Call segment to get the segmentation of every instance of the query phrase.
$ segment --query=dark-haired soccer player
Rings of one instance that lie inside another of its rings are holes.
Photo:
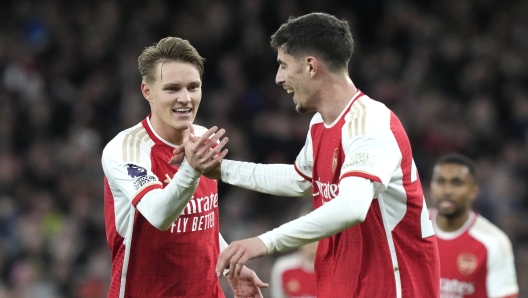
[[[151,114],[138,124],[121,132],[106,145],[102,157],[102,164],[105,175],[105,220],[107,239],[112,255],[111,284],[108,297],[149,298],[205,297],[214,298],[225,297],[215,274],[215,267],[220,250],[228,246],[219,234],[217,181],[200,175],[200,171],[206,171],[220,163],[227,151],[222,149],[227,142],[227,137],[220,140],[226,131],[214,127],[208,130],[191,124],[195,118],[202,96],[203,59],[189,42],[175,37],[168,37],[145,49],[139,57],[138,64],[142,78],[141,91],[151,106]],[[251,270],[245,268],[241,278],[228,279],[236,296],[262,298],[259,288],[265,286]],[[167,164],[178,145],[185,145],[185,158],[179,167]],[[197,147],[189,141],[193,134],[201,145]],[[197,163],[201,157],[207,158],[207,163]]]
[[[441,297],[455,297],[459,298],[476,297],[504,297],[512,298],[518,296],[518,288],[511,243],[504,232],[487,220],[472,210],[472,204],[479,193],[475,165],[469,157],[455,153],[443,156],[436,161],[431,182],[431,197],[435,207],[430,213],[438,240],[441,270]]]
[[[225,269],[229,269],[228,276],[237,276],[249,259],[297,247],[319,240],[315,262],[317,297],[439,297],[439,263],[437,245],[408,138],[397,116],[384,105],[370,98],[357,89],[348,75],[348,64],[353,52],[353,39],[347,22],[325,13],[312,13],[300,17],[288,19],[272,37],[271,46],[278,51],[277,61],[279,66],[275,81],[292,95],[297,112],[316,112],[311,122],[305,145],[293,165],[265,165],[223,160],[221,166],[207,175],[221,179],[227,183],[275,195],[288,196],[313,195],[314,211],[257,237],[231,243],[220,255],[216,274],[221,275]]]

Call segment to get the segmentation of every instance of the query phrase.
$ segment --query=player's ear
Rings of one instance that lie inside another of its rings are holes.
[[[319,62],[316,58],[312,56],[308,56],[305,60],[306,67],[311,77],[313,77],[318,70],[319,66]]]
[[[143,81],[141,85],[141,90],[144,97],[144,98],[150,102],[152,98],[152,91],[149,84],[144,81]]]
[[[472,189],[471,192],[471,198],[470,200],[472,204],[476,199],[480,191],[480,190],[479,186],[475,183],[475,184]]]

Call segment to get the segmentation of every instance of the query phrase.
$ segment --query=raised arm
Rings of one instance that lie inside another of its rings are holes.
[[[111,153],[118,150],[114,148],[109,148],[103,152],[102,162],[105,175],[114,194],[119,196],[120,204],[130,203],[155,227],[161,230],[166,230],[176,220],[192,197],[199,183],[200,172],[193,168],[196,167],[201,170],[218,166],[225,155],[227,151],[221,151],[227,142],[227,138],[218,143],[218,139],[224,135],[225,131],[221,130],[217,132],[217,127],[212,127],[200,137],[193,140],[186,139],[186,154],[191,162],[195,162],[197,155],[209,160],[207,162],[193,167],[185,158],[181,164],[178,170],[164,189],[157,176],[151,171],[149,161],[137,160],[133,163],[128,161],[124,162]],[[210,138],[209,146],[196,146],[196,142],[203,142]],[[213,143],[217,144],[214,149],[210,148]]]

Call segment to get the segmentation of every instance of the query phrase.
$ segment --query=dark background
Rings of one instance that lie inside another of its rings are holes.
[[[110,254],[105,237],[103,211],[103,174],[100,161],[102,148],[118,132],[137,123],[149,113],[148,103],[141,96],[137,59],[143,48],[169,35],[188,39],[206,59],[202,103],[196,123],[207,127],[217,125],[226,129],[230,138],[228,158],[265,163],[292,163],[304,143],[311,115],[297,115],[290,95],[274,83],[277,66],[275,53],[269,46],[270,35],[289,17],[317,11],[329,12],[349,21],[356,44],[349,72],[356,86],[373,98],[386,104],[400,117],[408,133],[427,198],[431,165],[439,155],[454,151],[465,153],[477,161],[481,190],[475,208],[507,233],[514,247],[521,296],[528,296],[528,59],[528,1],[456,0],[411,1],[263,0],[229,1],[154,1],[7,0],[0,2],[0,297],[74,297],[85,298],[106,297],[110,268]],[[255,236],[294,218],[301,205],[311,200],[272,197],[220,184],[221,231],[227,241]],[[278,254],[253,261],[249,264],[265,282],[269,282],[270,266]]]

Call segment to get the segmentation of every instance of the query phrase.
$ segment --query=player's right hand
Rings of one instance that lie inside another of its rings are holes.
[[[223,159],[228,152],[228,149],[223,149],[229,140],[227,137],[222,138],[226,131],[223,129],[217,130],[219,129],[215,126],[209,129],[202,135],[199,137],[194,136],[194,129],[190,121],[188,124],[189,134],[184,138],[183,145],[185,152],[185,157],[187,161],[194,169],[211,178],[218,178],[220,173],[220,165]]]

